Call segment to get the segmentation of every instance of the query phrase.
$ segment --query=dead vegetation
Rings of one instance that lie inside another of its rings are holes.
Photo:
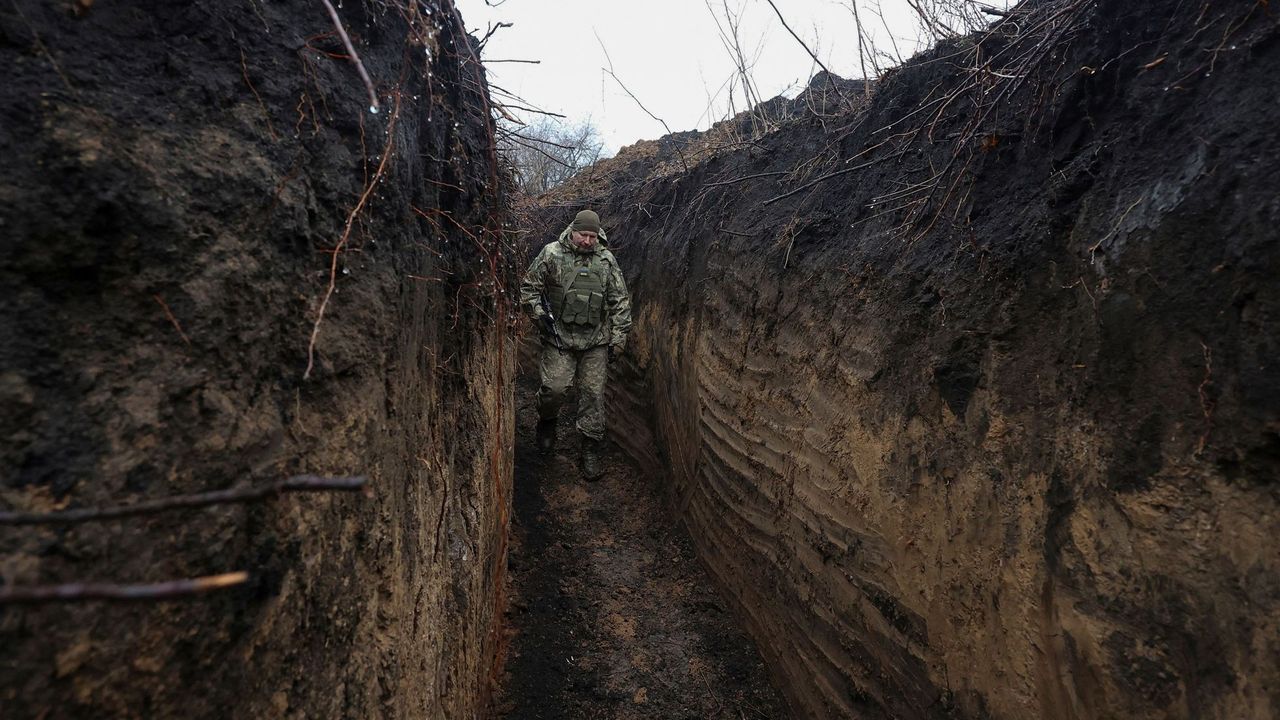
[[[506,166],[514,173],[516,186],[520,192],[533,196],[546,192],[599,160],[604,146],[595,126],[585,120],[572,125],[550,116],[532,122],[508,121],[509,127],[499,126],[498,137],[500,155]]]
[[[107,507],[90,507],[50,512],[0,511],[0,526],[63,526],[91,522],[102,522],[182,510],[274,500],[284,493],[350,491],[364,490],[368,481],[365,477],[343,478],[326,478],[311,476],[298,476],[265,484],[141,501],[126,505]],[[50,585],[0,585],[0,605],[105,600],[155,601],[187,597],[240,586],[250,579],[248,571],[236,571],[208,577],[187,578],[156,583],[126,584],[73,582]]]
[[[363,477],[331,478],[312,476],[296,476],[269,483],[137,502],[121,506],[79,508],[43,513],[0,511],[0,525],[67,525],[95,521],[106,521],[170,511],[198,508],[226,504],[256,502],[276,499],[284,493],[347,491],[363,491],[366,487],[367,479]]]
[[[869,14],[884,19],[879,4],[846,3],[854,20],[860,60],[878,79],[860,83],[861,102],[853,102],[848,81],[843,91],[798,34],[788,30],[823,69],[797,98],[789,104],[774,100],[758,104],[700,133],[687,133],[638,143],[624,150],[625,161],[647,163],[648,183],[672,177],[695,165],[753,143],[787,123],[813,121],[825,128],[823,148],[784,172],[774,171],[735,177],[717,176],[702,185],[701,194],[715,188],[751,182],[777,183],[779,192],[761,202],[765,206],[814,191],[827,181],[887,163],[901,168],[893,187],[869,200],[865,222],[886,217],[894,219],[894,236],[909,243],[943,225],[964,227],[975,166],[1003,143],[1014,142],[1043,131],[1043,118],[1071,87],[1072,70],[1064,66],[1072,48],[1096,29],[1096,0],[1040,0],[1002,7],[950,0],[923,0],[910,3],[924,40],[938,45],[915,62],[946,65],[958,70],[929,88],[909,111],[875,128],[866,124],[878,120],[864,112],[877,86],[893,80],[897,70],[884,59],[896,56],[875,45],[861,18]],[[1169,85],[1176,92],[1199,76],[1209,77],[1220,53],[1234,51],[1233,39],[1266,8],[1266,2],[1253,2],[1243,9],[1205,5],[1198,11],[1197,35],[1207,41],[1199,52],[1179,59],[1186,72]],[[1128,64],[1128,72],[1153,70],[1169,58],[1169,53],[1150,41],[1120,49],[1115,55],[1074,70],[1075,76],[1090,77]],[[755,91],[733,13],[725,2],[720,10],[706,5],[722,22],[722,43],[735,61],[740,84],[748,97]],[[565,195],[584,192],[585,187],[619,171],[624,158],[585,171],[582,186],[567,186]],[[866,138],[862,147],[851,153],[846,148],[850,137]],[[906,161],[910,156],[930,158],[924,166]],[[676,165],[664,159],[675,151],[683,161]],[[935,160],[937,147],[949,148],[941,161]]]

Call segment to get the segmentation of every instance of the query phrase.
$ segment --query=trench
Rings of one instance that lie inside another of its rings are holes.
[[[512,539],[508,560],[510,589],[505,625],[508,634],[505,673],[495,700],[495,716],[512,720],[547,718],[781,719],[789,716],[782,695],[774,689],[760,655],[698,557],[687,533],[674,519],[662,493],[662,480],[643,471],[612,442],[605,456],[605,476],[594,482],[584,481],[577,466],[577,438],[571,419],[572,397],[562,414],[555,451],[543,454],[534,445],[536,363],[525,363],[518,387]]]
[[[526,249],[498,240],[516,206],[498,177],[492,108],[465,26],[449,1],[348,2],[340,11],[387,103],[374,114],[329,19],[312,1],[210,3],[0,3],[0,63],[13,71],[0,96],[0,228],[11,247],[0,267],[0,511],[44,520],[0,528],[0,597],[52,588],[81,598],[0,606],[0,716],[21,718],[178,717],[558,718],[1161,719],[1276,717],[1280,704],[1280,524],[1280,199],[1273,98],[1280,96],[1280,21],[1265,2],[1027,0],[986,34],[945,43],[875,82],[844,87],[859,104],[835,107],[829,77],[760,111],[783,113],[756,138],[757,115],[627,148],[522,210],[532,239],[563,226],[565,207],[600,211],[634,298],[636,325],[610,380],[608,475],[594,485],[580,481],[566,415],[558,454],[532,452],[531,372],[516,381],[518,314],[508,301]],[[244,489],[288,477],[358,475],[370,492],[289,496],[63,526],[48,516]],[[132,591],[229,573],[240,579],[205,595],[118,603],[85,596],[86,585]],[[985,71],[992,58],[1038,58],[1037,62]]]
[[[833,111],[827,78],[816,78],[799,98],[768,103],[791,112],[778,129],[735,147],[756,116],[740,115],[709,129],[627,147],[543,198],[534,225],[562,228],[569,207],[598,211],[631,289],[635,318],[625,358],[614,368],[609,405],[616,443],[651,478],[756,645],[796,717],[914,719],[1266,718],[1276,716],[1280,590],[1272,544],[1278,516],[1280,377],[1273,359],[1280,325],[1277,138],[1264,129],[1280,75],[1279,19],[1248,0],[1215,5],[1217,16],[1198,15],[1176,0],[1144,4],[1024,2],[1015,21],[958,45],[935,48],[877,82],[864,106]],[[975,92],[955,57],[983,58],[994,47],[1050,55],[997,90]],[[1210,28],[1232,35],[1237,54],[1205,75],[1196,39]],[[977,106],[1006,92],[989,115],[957,107],[912,125],[930,103],[954,96]],[[1034,22],[1071,15],[1073,32],[1047,37]],[[1108,59],[1160,47],[1159,65],[1129,64]],[[861,99],[864,86],[852,81],[844,94]]]

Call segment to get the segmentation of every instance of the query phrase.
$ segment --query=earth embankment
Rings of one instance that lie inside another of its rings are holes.
[[[619,443],[660,478],[707,565],[729,594],[796,708],[805,716],[828,718],[1264,718],[1280,710],[1280,566],[1271,541],[1280,525],[1280,323],[1279,144],[1272,128],[1280,58],[1275,12],[1249,0],[1199,7],[1169,0],[1153,3],[1026,2],[988,33],[944,45],[880,80],[862,109],[802,116],[761,137],[742,138],[740,120],[704,133],[631,146],[542,201],[537,213],[557,228],[580,206],[599,210],[634,294],[637,323],[608,400]]]
[[[511,351],[504,311],[493,298],[507,258],[482,240],[503,221],[484,78],[451,2],[334,3],[377,89],[377,113],[322,3],[250,2],[16,3],[0,8],[0,56],[7,71],[0,103],[0,232],[5,246],[0,261],[0,508],[32,512],[110,506],[268,481],[295,474],[367,476],[367,495],[290,495],[274,501],[71,526],[0,527],[0,583],[21,587],[87,581],[133,584],[247,570],[246,585],[179,602],[44,604],[0,608],[0,715],[22,717],[474,717],[484,705],[493,668],[511,468]]]

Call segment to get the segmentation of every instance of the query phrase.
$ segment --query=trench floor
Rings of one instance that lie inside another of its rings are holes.
[[[509,643],[504,673],[495,701],[496,716],[510,720],[542,719],[780,719],[790,717],[782,697],[771,685],[756,647],[738,624],[660,496],[654,479],[645,477],[615,446],[608,448],[605,477],[591,484],[582,479],[577,463],[578,441],[570,421],[562,417],[556,452],[542,456],[534,445],[534,386],[527,376],[519,387],[512,546],[509,555],[510,601],[506,621]]]

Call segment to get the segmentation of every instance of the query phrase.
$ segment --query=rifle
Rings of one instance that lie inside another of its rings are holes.
[[[543,318],[545,329],[553,336],[556,341],[558,348],[564,349],[566,346],[559,334],[554,315],[549,302],[545,294],[540,296],[540,305],[544,312]]]

